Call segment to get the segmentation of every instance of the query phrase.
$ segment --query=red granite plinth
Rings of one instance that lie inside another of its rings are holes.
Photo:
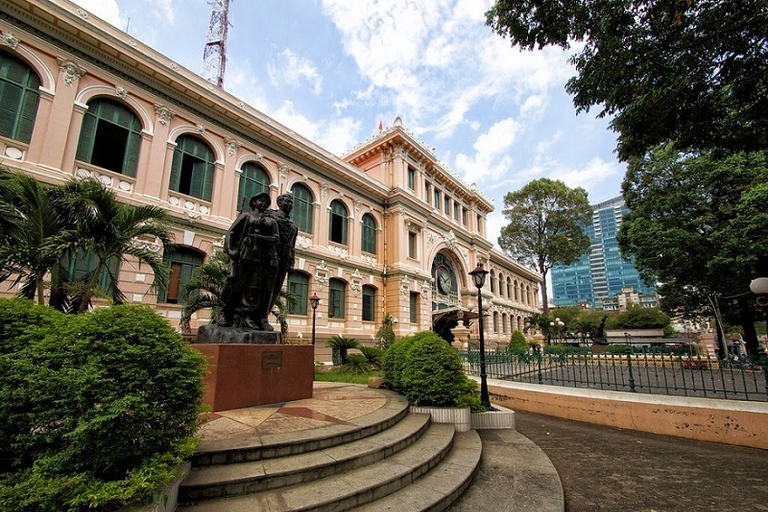
[[[314,347],[310,345],[285,345],[279,344],[269,345],[247,344],[192,344],[191,346],[205,355],[209,361],[209,373],[205,378],[204,402],[208,404],[213,412],[303,399],[312,397],[314,373]]]

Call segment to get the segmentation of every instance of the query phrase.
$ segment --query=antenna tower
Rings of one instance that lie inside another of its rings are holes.
[[[206,44],[204,49],[202,71],[202,76],[214,85],[222,88],[226,65],[226,44],[228,29],[230,25],[228,20],[230,0],[210,0],[209,4],[212,8],[209,30]]]

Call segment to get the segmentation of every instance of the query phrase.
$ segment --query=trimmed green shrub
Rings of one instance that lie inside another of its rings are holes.
[[[518,353],[527,352],[529,349],[529,345],[525,337],[521,331],[515,330],[512,334],[510,339],[510,343],[508,347],[508,352]]]
[[[57,326],[67,321],[65,315],[50,307],[39,306],[30,300],[19,298],[0,299],[0,355],[12,352],[26,348],[30,342],[40,339],[50,332],[58,330]]]
[[[471,405],[471,397],[476,391],[476,383],[464,375],[461,358],[455,350],[436,334],[430,331],[414,334],[414,342],[406,354],[401,378],[402,384],[402,392],[411,404],[444,407],[457,407],[461,404]]]
[[[391,345],[385,352],[382,361],[381,368],[384,374],[384,378],[389,388],[398,392],[402,392],[403,385],[402,378],[407,353],[413,345],[420,337],[421,333],[416,334],[402,338]]]
[[[67,510],[111,510],[123,503],[148,497],[157,485],[172,475],[174,466],[194,450],[194,434],[201,409],[202,379],[205,369],[204,357],[185,343],[166,321],[147,306],[113,306],[82,315],[54,317],[49,330],[32,325],[26,333],[19,322],[19,338],[29,343],[24,348],[3,356],[0,374],[0,457],[5,463],[0,469],[0,510],[58,511]],[[2,304],[2,315],[12,315],[15,308],[22,315],[30,315],[29,310],[44,306]]]

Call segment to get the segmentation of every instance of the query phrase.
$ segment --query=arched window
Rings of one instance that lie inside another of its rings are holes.
[[[265,170],[259,165],[253,162],[246,162],[242,167],[239,181],[237,207],[238,212],[247,209],[250,198],[260,193],[269,193],[270,181],[269,176]]]
[[[343,319],[345,318],[345,290],[346,286],[344,282],[338,279],[330,279],[329,283],[328,318]]]
[[[506,282],[506,296],[509,298],[513,297],[512,296],[512,282],[510,277],[507,277]]]
[[[0,135],[28,144],[30,142],[39,102],[39,94],[40,80],[36,73],[23,61],[5,52],[0,52]]]
[[[502,313],[502,333],[506,333],[507,331],[507,316],[505,312],[503,315]]]
[[[494,333],[499,331],[499,316],[498,312],[493,312],[493,329]]]
[[[496,277],[495,270],[491,270],[490,273],[490,283],[491,293],[495,294],[496,292]]]
[[[504,296],[504,278],[502,273],[499,273],[498,280],[498,288],[499,296]]]
[[[369,285],[364,285],[362,289],[362,321],[375,321],[375,301],[376,291],[374,287]]]
[[[308,291],[309,289],[309,275],[302,272],[291,272],[288,277],[287,291],[294,297],[295,301],[289,302],[289,314],[302,315],[307,315],[307,308],[309,297]]]
[[[84,114],[76,156],[78,160],[128,176],[135,177],[138,164],[142,127],[139,119],[133,112],[121,103],[106,98],[97,98],[89,102],[88,109]]]
[[[293,209],[291,215],[292,219],[300,231],[311,234],[313,225],[313,197],[311,191],[301,184],[294,184],[291,190],[293,197]]]
[[[513,286],[514,292],[514,299],[515,301],[519,301],[519,288],[518,283],[515,279]]]
[[[372,215],[365,213],[362,218],[362,230],[361,251],[369,253],[376,254],[376,222]]]
[[[189,248],[177,246],[172,252],[165,254],[164,261],[169,270],[169,281],[167,287],[159,293],[158,302],[163,303],[182,304],[186,303],[188,292],[184,291],[184,286],[190,279],[194,271],[203,264],[203,255],[199,252]]]
[[[524,300],[525,304],[530,304],[530,288],[527,284],[525,288]]]
[[[339,244],[346,245],[347,241],[347,227],[348,221],[347,210],[343,203],[337,199],[331,202],[330,208],[329,229],[329,240]]]
[[[185,135],[177,138],[177,145],[174,151],[169,188],[174,191],[207,201],[211,200],[214,172],[214,154],[205,142],[194,136]]]

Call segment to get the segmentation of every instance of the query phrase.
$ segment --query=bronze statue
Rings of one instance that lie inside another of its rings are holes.
[[[286,193],[277,197],[277,201],[278,210],[269,210],[268,213],[277,221],[279,236],[279,241],[276,247],[278,260],[278,264],[276,273],[272,288],[270,302],[273,306],[278,298],[285,279],[288,274],[294,270],[295,256],[295,245],[298,229],[290,216],[293,206],[293,198],[291,194]]]
[[[228,278],[221,295],[222,311],[216,321],[216,325],[268,331],[274,330],[267,319],[274,303],[272,297],[279,266],[277,247],[280,241],[277,222],[267,211],[271,201],[269,194],[261,193],[250,199],[251,211],[241,213],[231,226],[225,238],[224,248],[231,259]]]

